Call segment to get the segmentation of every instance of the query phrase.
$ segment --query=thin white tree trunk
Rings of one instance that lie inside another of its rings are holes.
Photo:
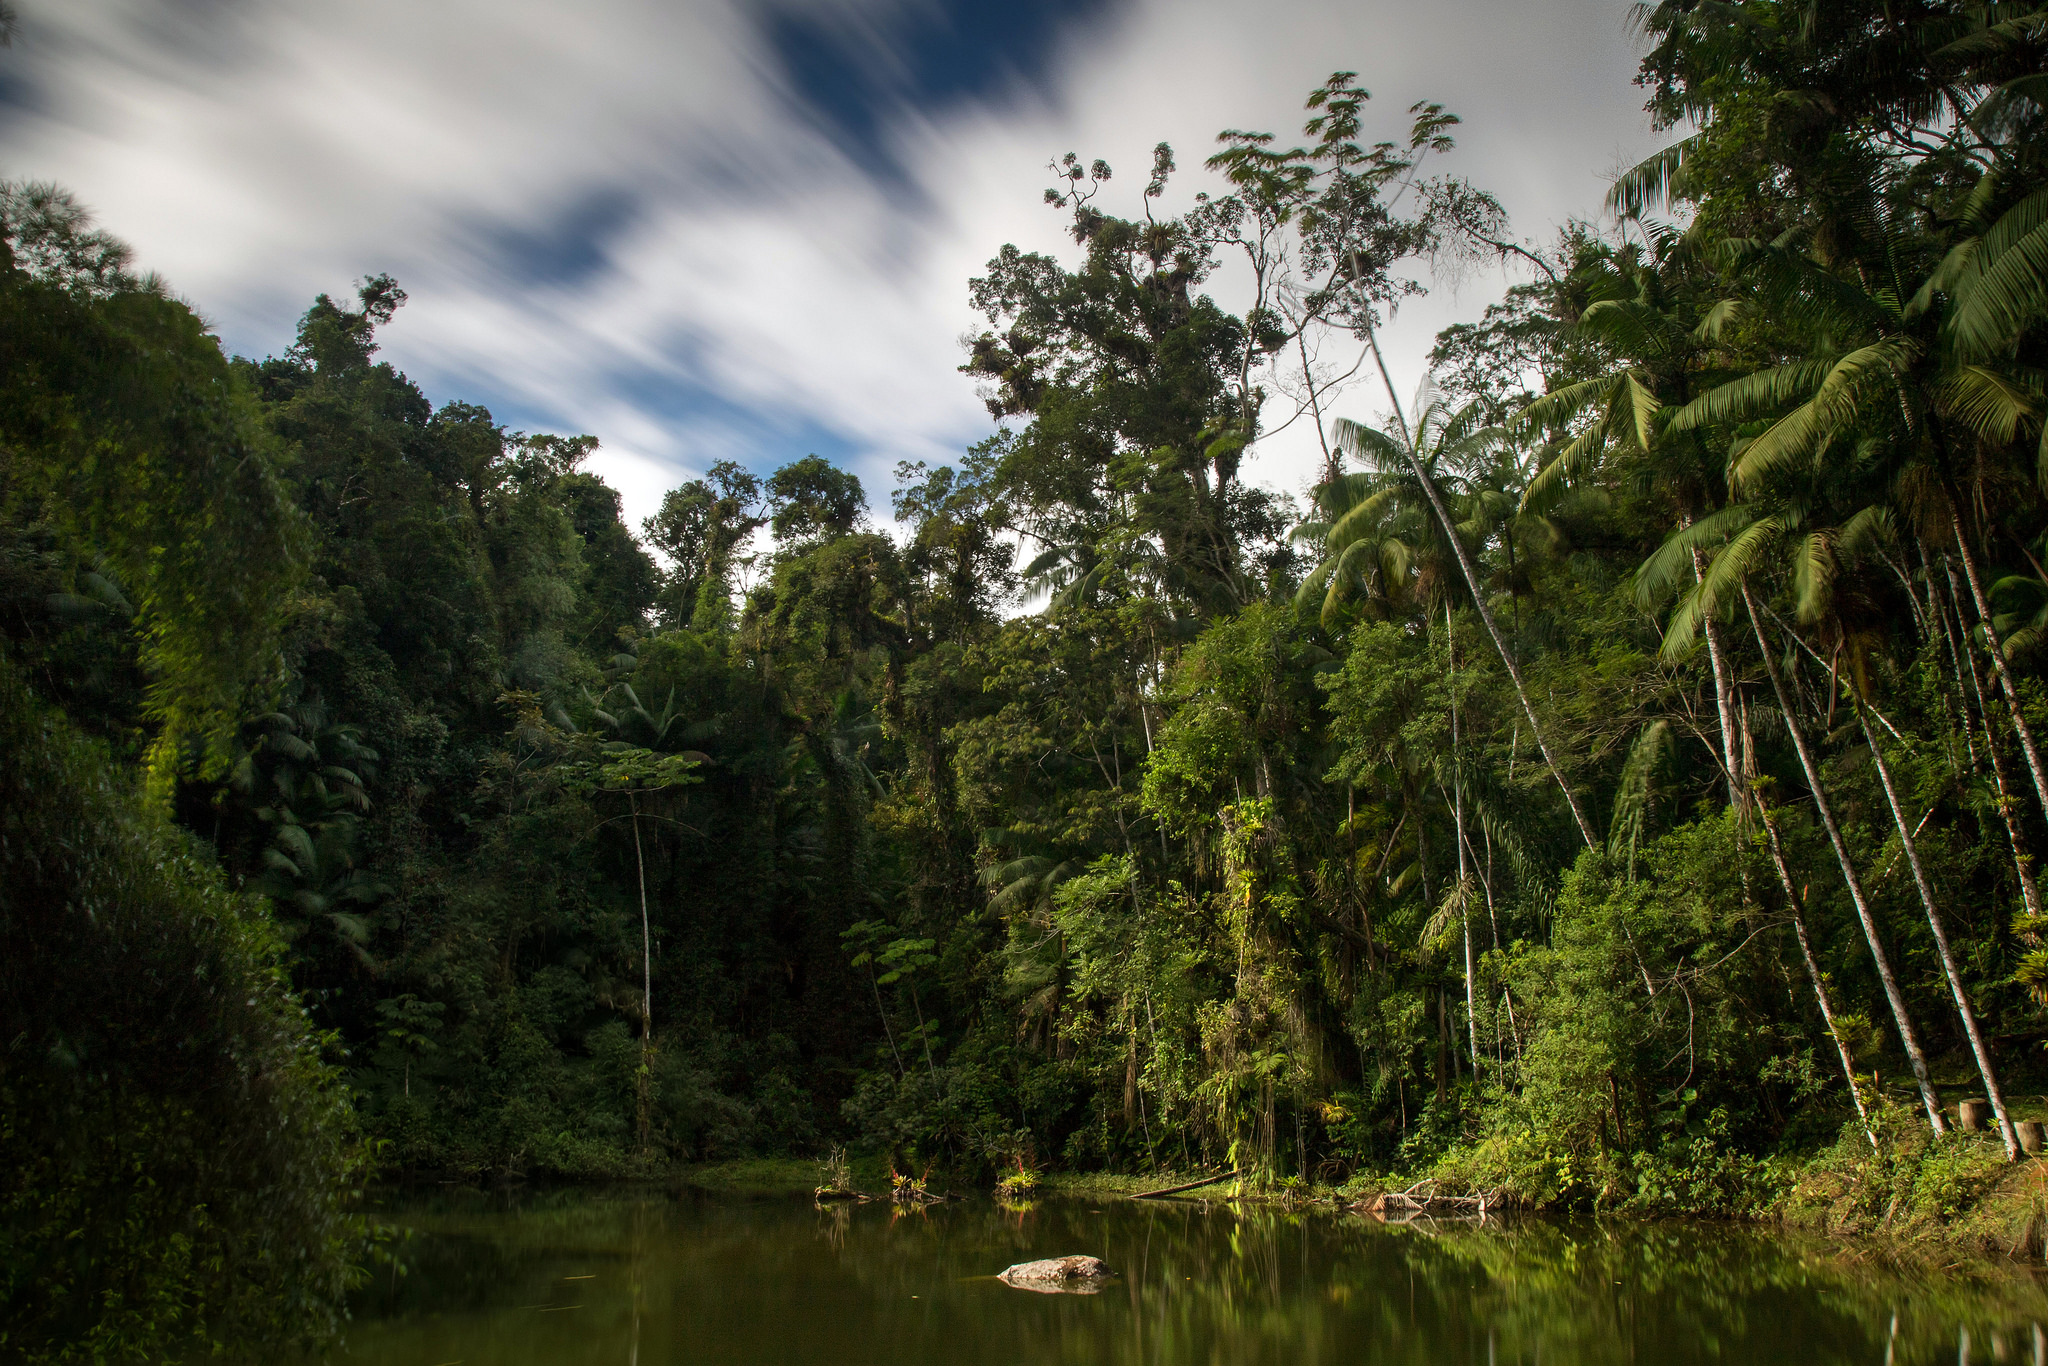
[[[1905,1001],[1879,937],[1877,927],[1847,847],[1835,821],[1820,775],[1761,623],[1761,614],[1746,578],[1741,581],[1742,595],[1763,660],[1816,808],[1833,849],[1878,973],[1933,1130],[1938,1134],[1946,1132],[1939,1101]]]
[[[1453,800],[1459,863],[1459,906],[1463,943],[1465,986],[1468,1015],[1468,1047],[1473,1062],[1475,1094],[1479,1083],[1479,1055],[1476,1032],[1475,965],[1471,930],[1470,893],[1473,883],[1468,841],[1466,836],[1462,786],[1462,759],[1456,693],[1455,641],[1452,626],[1451,605],[1447,599],[1445,606],[1447,649],[1450,679],[1450,714],[1452,738]]]
[[[1401,448],[1412,473],[1421,485],[1451,545],[1475,607],[1511,679],[1540,753],[1561,791],[1587,848],[1598,850],[1600,844],[1569,783],[1555,759],[1535,713],[1523,676],[1493,617],[1474,565],[1436,488],[1418,460],[1373,331],[1367,331],[1372,352],[1403,429]]]
[[[1983,725],[1987,754],[1998,795],[1998,809],[2008,837],[2027,915],[2033,920],[2042,917],[2043,906],[2030,852],[2016,812],[2019,799],[2010,789],[2002,750],[1983,696],[1983,687],[1975,657],[1964,649],[1959,658],[1967,664],[1970,693],[1959,698],[1966,740],[1975,728],[1969,698],[1974,695]],[[1957,599],[1953,568],[1945,561],[1951,599]],[[1956,601],[1957,614],[1960,618],[1960,602]],[[1974,765],[1974,742],[1970,746]],[[1944,614],[1944,635],[1947,630]],[[1959,692],[1961,674],[1959,662]]]
[[[1918,854],[1911,826],[1907,821],[1877,735],[1869,724],[1866,709],[1852,689],[1850,698],[1871,753],[1941,959],[1949,985],[1983,1080],[2010,1162],[2021,1157],[2017,1139],[1975,1011],[1958,971],[1930,883]]]
[[[1705,615],[1703,625],[1715,690],[1730,803],[1740,813],[1748,810],[1750,795],[1742,781],[1736,742],[1737,727],[1730,670],[1722,643],[1720,626],[1710,613]],[[1696,581],[1702,577],[1702,554],[1697,548],[1692,551]]]
[[[644,855],[637,805],[637,793],[629,790],[629,807],[631,811],[635,846],[639,896],[643,931],[643,1019],[641,1065],[637,1082],[639,1141],[644,1154],[648,1148],[650,1136],[651,1028],[651,933],[645,879]]]
[[[1855,1076],[1853,1059],[1848,1043],[1836,1025],[1830,997],[1811,945],[1805,921],[1802,899],[1794,887],[1774,818],[1767,808],[1759,806],[1774,864],[1792,913],[1795,933],[1824,1024],[1836,1047],[1846,1082],[1860,1121],[1874,1150],[1880,1148]]]
[[[2048,812],[2048,774],[2030,728],[2024,716],[2015,682],[2008,669],[2002,645],[1993,621],[1991,609],[1957,511],[1951,501],[1951,520],[1960,558],[1984,634],[1986,646],[1998,676],[2036,791],[2044,812]]]

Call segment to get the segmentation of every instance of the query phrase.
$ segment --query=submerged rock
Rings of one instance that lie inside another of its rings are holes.
[[[1098,1258],[1085,1255],[1069,1256],[1017,1264],[1000,1273],[999,1279],[1014,1287],[1041,1293],[1097,1293],[1104,1282],[1116,1274]]]

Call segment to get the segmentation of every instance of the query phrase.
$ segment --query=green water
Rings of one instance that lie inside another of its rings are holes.
[[[1902,1271],[1853,1246],[1715,1226],[1534,1221],[1392,1229],[1360,1217],[1168,1203],[1046,1201],[1008,1212],[983,1199],[907,1213],[882,1204],[816,1209],[809,1201],[556,1192],[503,1196],[470,1195],[390,1207],[385,1217],[412,1231],[402,1245],[403,1274],[386,1267],[359,1294],[349,1335],[319,1360],[373,1366],[667,1366],[671,1363],[891,1363],[1289,1363],[1797,1363],[2040,1362],[2048,1301],[2037,1273],[2010,1264]],[[1099,1294],[1036,1294],[993,1279],[1007,1264],[1069,1253],[1098,1254],[1124,1274]]]

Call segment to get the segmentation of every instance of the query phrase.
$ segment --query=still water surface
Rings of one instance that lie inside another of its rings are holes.
[[[384,1215],[412,1232],[401,1245],[404,1274],[385,1268],[358,1296],[348,1337],[319,1358],[328,1366],[661,1366],[681,1364],[1170,1363],[1490,1363],[1856,1363],[2043,1362],[2048,1299],[2037,1273],[2011,1265],[1902,1271],[1855,1247],[1715,1226],[1534,1221],[1392,1229],[1359,1217],[1175,1203],[1043,1201],[1019,1211],[976,1200],[905,1213],[883,1204],[817,1209],[807,1200],[556,1192],[465,1196],[394,1205]],[[1098,1254],[1124,1274],[1096,1295],[1028,1293],[992,1278],[1009,1263],[1071,1253]]]

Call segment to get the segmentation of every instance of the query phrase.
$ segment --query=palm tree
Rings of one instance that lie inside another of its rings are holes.
[[[1720,315],[1730,319],[1757,308],[1805,330],[1814,338],[1806,358],[1752,372],[1711,390],[1668,417],[1663,429],[1670,434],[1771,419],[1762,432],[1743,444],[1729,466],[1730,485],[1738,491],[1794,471],[1867,458],[1873,448],[1890,454],[1896,494],[1924,528],[1950,540],[1972,596],[1982,636],[2043,810],[2048,813],[2048,769],[2023,712],[1963,513],[1958,466],[1980,469],[1968,446],[1992,455],[2009,450],[2040,421],[2029,381],[1994,351],[1999,328],[2048,311],[2048,267],[2026,279],[2027,265],[2048,252],[2048,191],[2041,191],[1982,226],[1989,209],[1975,207],[1965,226],[1974,227],[1918,285],[1899,270],[1866,285],[1824,268],[1788,242],[1730,241],[1720,249],[1729,270],[1750,285],[1754,299],[1729,301]],[[1907,253],[1900,243],[1887,256],[1896,262]],[[2048,461],[2036,473],[2048,483]]]
[[[1577,336],[1622,359],[1609,373],[1564,386],[1532,402],[1518,415],[1517,424],[1560,431],[1553,455],[1525,486],[1522,512],[1541,515],[1596,467],[1618,460],[1662,486],[1675,503],[1678,525],[1685,528],[1725,503],[1725,484],[1717,460],[1701,440],[1671,440],[1662,431],[1662,418],[1712,372],[1708,353],[1727,309],[1697,307],[1699,254],[1694,243],[1671,229],[1636,218],[1650,251],[1631,244],[1591,248],[1571,272],[1570,284],[1590,299],[1571,327]],[[1750,798],[1738,757],[1735,689],[1720,621],[1710,616],[1701,621],[1715,694],[1722,766],[1732,807],[1746,812]],[[1688,565],[1695,583],[1704,575],[1704,553],[1693,546]],[[1569,425],[1588,414],[1592,415],[1574,435]]]
[[[1588,849],[1601,847],[1570,783],[1555,759],[1531,701],[1525,679],[1493,615],[1482,580],[1460,529],[1464,524],[1454,519],[1429,469],[1447,457],[1473,453],[1505,438],[1496,429],[1480,428],[1476,404],[1450,414],[1428,398],[1429,386],[1425,386],[1425,397],[1412,430],[1396,405],[1395,416],[1401,432],[1393,436],[1342,418],[1335,423],[1336,445],[1382,474],[1401,467],[1434,516],[1444,543],[1448,544],[1475,609],[1507,671],[1537,747],[1560,790]],[[1326,535],[1326,544],[1337,552],[1324,583],[1336,577],[1345,551],[1351,548],[1341,518]],[[1373,507],[1369,497],[1358,502],[1360,531],[1370,522],[1363,510]]]
[[[1469,908],[1474,895],[1458,717],[1455,699],[1456,647],[1449,565],[1457,560],[1450,543],[1482,539],[1511,512],[1515,500],[1473,476],[1496,465],[1507,434],[1484,423],[1477,402],[1452,411],[1428,378],[1416,399],[1412,444],[1341,418],[1335,425],[1335,448],[1366,465],[1363,471],[1337,474],[1315,490],[1315,501],[1324,518],[1296,528],[1294,540],[1321,543],[1322,560],[1296,594],[1302,608],[1321,596],[1321,621],[1332,625],[1352,598],[1359,597],[1370,614],[1391,615],[1441,600],[1452,686],[1452,743],[1448,769],[1459,875],[1438,914],[1456,910],[1463,939],[1468,1042],[1476,1078],[1480,1059],[1476,1033],[1476,980]],[[1436,486],[1448,483],[1469,516],[1455,523],[1434,514],[1442,507]],[[1421,620],[1427,632],[1433,606]]]
[[[646,1153],[651,1139],[650,1095],[652,1056],[651,923],[646,883],[640,796],[702,780],[691,772],[708,757],[698,752],[664,753],[657,750],[681,720],[672,687],[659,713],[649,711],[629,682],[621,681],[610,691],[625,704],[613,703],[610,711],[592,707],[593,717],[616,733],[633,735],[645,742],[638,745],[622,739],[602,743],[602,757],[589,777],[594,790],[623,791],[627,796],[636,860],[637,886],[643,934],[642,1060],[638,1080],[638,1125],[641,1150]]]

